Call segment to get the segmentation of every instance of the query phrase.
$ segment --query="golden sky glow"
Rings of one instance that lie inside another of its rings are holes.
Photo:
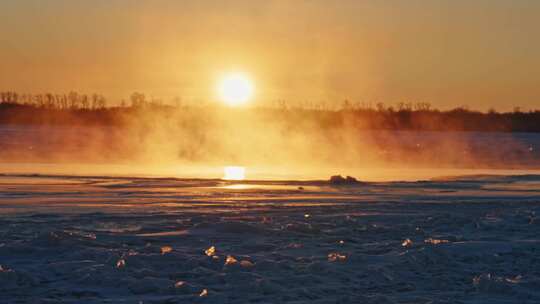
[[[192,1],[155,0],[151,1],[104,0],[88,1],[65,0],[0,0],[0,88],[31,92],[79,90],[85,92],[100,92],[112,99],[127,98],[132,91],[143,91],[149,95],[166,99],[177,96],[187,101],[215,100],[216,76],[231,70],[244,70],[257,80],[257,102],[263,103],[279,99],[301,102],[342,102],[344,98],[360,102],[430,101],[435,107],[448,108],[463,105],[478,109],[511,109],[515,106],[540,109],[540,39],[540,1],[530,0],[401,0],[391,1],[323,0],[301,1],[270,0]]]

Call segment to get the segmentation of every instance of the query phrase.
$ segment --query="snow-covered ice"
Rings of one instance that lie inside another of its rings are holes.
[[[540,176],[472,176],[416,182],[365,183],[338,185],[322,181],[304,182],[230,182],[215,180],[5,175],[0,178],[0,303],[540,303]]]

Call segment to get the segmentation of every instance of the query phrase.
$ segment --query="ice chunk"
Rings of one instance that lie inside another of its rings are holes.
[[[124,268],[126,265],[126,263],[124,259],[122,258],[118,260],[116,264],[116,267],[119,268]]]
[[[162,255],[172,252],[172,250],[173,250],[171,246],[165,246],[161,247],[161,253]]]
[[[328,261],[331,262],[344,261],[348,258],[344,255],[342,255],[336,252],[328,254]]]
[[[413,242],[408,238],[406,239],[402,242],[402,246],[405,247],[407,247],[412,246]]]
[[[424,241],[426,243],[427,243],[431,244],[436,245],[444,243],[448,243],[449,242],[448,240],[438,239],[429,238]]]
[[[179,288],[183,287],[186,283],[185,281],[177,281],[174,286],[176,287],[174,288]]]
[[[238,261],[233,256],[229,255],[228,255],[225,262],[225,265],[232,265],[237,263]]]
[[[216,248],[213,246],[209,247],[209,248],[205,250],[205,254],[208,256],[214,256],[216,252]]]
[[[253,267],[254,265],[253,263],[247,260],[242,260],[240,263],[241,266],[246,268]]]

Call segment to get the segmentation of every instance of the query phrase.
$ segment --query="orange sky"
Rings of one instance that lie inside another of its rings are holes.
[[[339,102],[346,98],[353,101],[397,103],[403,101],[427,101],[442,109],[463,105],[482,110],[492,107],[501,110],[508,110],[520,105],[523,109],[540,108],[540,1],[532,0],[511,1],[507,0],[383,0],[379,1],[343,0],[280,1],[274,0],[188,1],[159,0],[149,1],[110,0],[80,1],[74,0],[0,0],[0,90],[12,89],[23,92],[62,92],[74,89],[84,92],[101,92],[113,100],[128,96],[135,90],[166,99],[177,96],[189,101],[205,100],[215,97],[215,80],[222,72],[240,70],[252,75],[257,87],[257,100],[262,103],[278,99],[294,101]]]

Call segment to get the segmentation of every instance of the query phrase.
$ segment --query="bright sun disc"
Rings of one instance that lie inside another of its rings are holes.
[[[230,74],[221,79],[218,85],[218,93],[221,100],[228,105],[235,106],[247,103],[251,98],[253,94],[254,88],[252,83],[248,77],[242,74],[236,73],[234,74]]]
[[[245,169],[244,167],[236,166],[228,166],[224,168],[224,175],[223,179],[226,180],[244,180],[245,178]]]

